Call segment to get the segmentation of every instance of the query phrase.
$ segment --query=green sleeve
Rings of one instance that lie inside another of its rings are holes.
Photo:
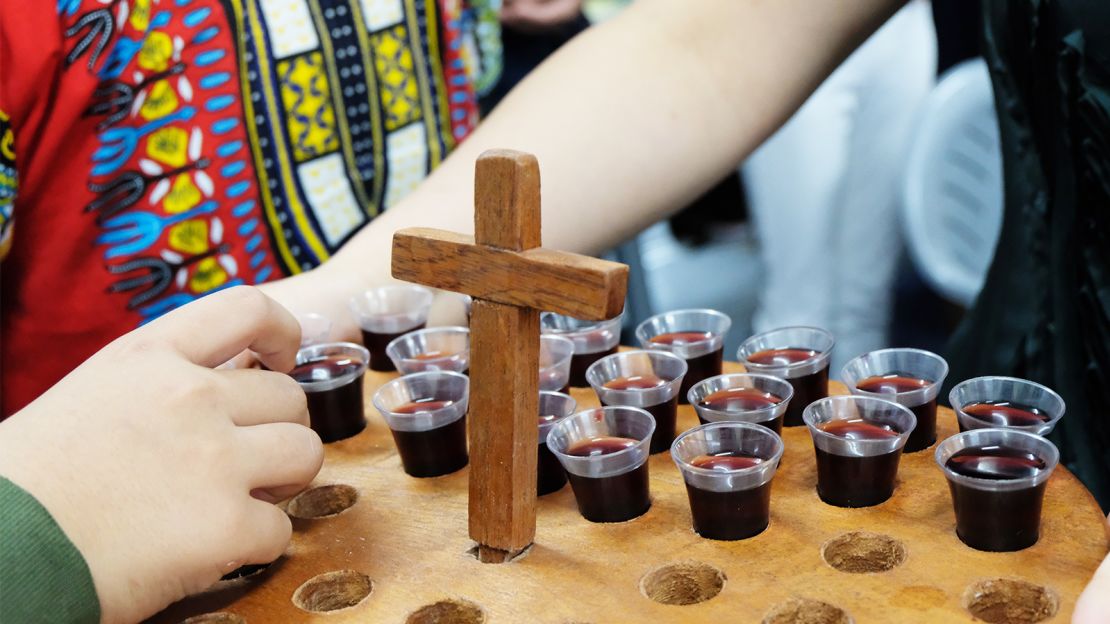
[[[100,608],[90,571],[82,556],[45,508],[27,492],[0,475],[0,622],[32,623],[36,622],[95,623],[100,620]]]

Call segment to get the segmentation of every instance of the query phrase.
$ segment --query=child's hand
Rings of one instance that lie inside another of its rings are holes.
[[[302,489],[317,473],[323,460],[321,440],[309,428],[305,396],[296,382],[282,372],[211,369],[248,347],[273,371],[288,371],[293,365],[301,331],[291,314],[253,288],[236,288],[196,301],[109,344],[29,406],[0,425],[0,473],[30,492],[46,508],[84,556],[90,568],[105,621],[138,621],[176,600],[204,588],[243,564],[271,562],[283,553],[291,534],[290,520],[271,503]]]

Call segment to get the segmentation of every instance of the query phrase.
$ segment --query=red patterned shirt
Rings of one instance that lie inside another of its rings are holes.
[[[318,266],[372,218],[409,192],[476,123],[475,84],[486,83],[499,68],[489,6],[452,0],[60,0],[56,3],[12,2],[0,9],[0,253],[7,253],[0,267],[0,417],[15,412],[116,336],[205,294],[239,284],[257,284]]]

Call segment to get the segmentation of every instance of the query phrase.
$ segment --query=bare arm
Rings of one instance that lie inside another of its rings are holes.
[[[897,10],[904,0],[638,0],[620,16],[574,39],[523,81],[439,169],[403,202],[377,218],[316,274],[333,292],[349,291],[388,280],[388,251],[394,230],[419,225],[469,232],[472,228],[473,163],[479,153],[491,147],[507,147],[537,154],[543,175],[544,244],[548,246],[594,254],[623,240],[704,192],[772,133],[855,47]]]

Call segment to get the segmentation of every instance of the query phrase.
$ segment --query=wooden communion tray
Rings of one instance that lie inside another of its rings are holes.
[[[770,528],[754,538],[735,542],[710,541],[693,534],[684,483],[668,452],[650,457],[651,510],[639,518],[619,524],[593,524],[579,516],[570,486],[539,499],[536,544],[519,559],[502,565],[477,562],[467,528],[468,469],[441,478],[417,479],[404,474],[389,429],[370,403],[371,394],[394,374],[366,373],[367,429],[353,438],[327,446],[323,470],[311,490],[289,503],[291,513],[323,512],[354,501],[350,507],[331,517],[294,521],[294,537],[285,557],[255,576],[221,583],[206,594],[178,603],[154,619],[177,623],[189,616],[220,611],[230,615],[200,620],[219,622],[399,622],[452,624],[546,622],[760,622],[775,608],[811,610],[807,623],[837,623],[840,608],[857,622],[970,622],[969,602],[994,621],[1033,621],[1032,613],[1054,613],[1042,621],[1068,623],[1077,597],[1108,549],[1101,512],[1089,492],[1063,467],[1057,468],[1047,485],[1041,537],[1037,545],[1017,553],[985,553],[966,547],[954,534],[954,517],[948,488],[930,449],[903,457],[893,499],[870,509],[841,509],[824,504],[817,498],[813,447],[806,427],[784,429],[786,450],[773,484]],[[825,559],[861,566],[897,563],[890,571],[850,574],[833,568]],[[854,530],[875,533],[897,540],[895,544],[863,538],[848,539],[848,551],[829,541]],[[952,411],[938,409],[938,435],[941,440],[957,431]],[[692,406],[679,407],[679,430],[698,424]],[[580,409],[598,405],[592,390],[574,389]],[[311,606],[355,605],[324,613],[307,612],[294,603]],[[1020,579],[1032,585],[988,582],[977,595],[972,586],[996,578]],[[680,606],[656,602],[651,597],[680,602],[702,601]],[[818,600],[834,607],[800,603],[797,599]],[[743,370],[738,364],[725,364],[726,373]],[[333,572],[315,585],[309,580]]]

